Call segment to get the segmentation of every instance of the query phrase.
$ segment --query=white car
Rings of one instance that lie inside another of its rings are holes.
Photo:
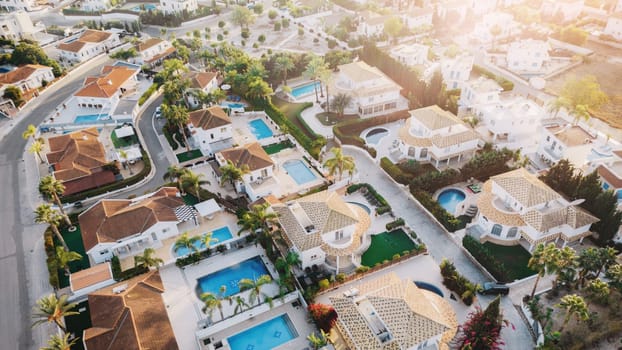
[[[156,118],[160,118],[161,116],[161,108],[162,107],[158,106],[155,111],[155,116]]]

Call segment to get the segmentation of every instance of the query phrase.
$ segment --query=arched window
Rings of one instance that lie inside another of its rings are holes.
[[[518,227],[513,227],[509,229],[507,236],[507,238],[513,238],[517,236]]]
[[[501,235],[502,227],[500,224],[496,224],[492,226],[491,234],[495,236],[499,236]]]
[[[428,149],[426,148],[422,148],[420,154],[420,158],[425,158],[427,157]]]

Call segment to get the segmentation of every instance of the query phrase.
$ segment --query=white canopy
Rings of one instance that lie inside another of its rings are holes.
[[[194,205],[195,208],[199,213],[202,217],[210,216],[222,210],[222,209],[214,199],[209,199],[209,200],[198,203]]]
[[[122,157],[121,156],[120,152],[116,151],[117,159],[120,161],[131,161],[140,159],[142,156],[140,149],[138,146],[132,146],[132,147],[125,149],[124,150],[126,154],[127,158],[126,159]]]
[[[114,131],[117,137],[120,138],[126,137],[134,135],[134,131],[132,127],[130,126],[124,126],[122,127],[114,130]]]

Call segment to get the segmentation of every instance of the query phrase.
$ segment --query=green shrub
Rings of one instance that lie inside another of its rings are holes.
[[[409,184],[412,178],[410,175],[404,172],[396,165],[392,163],[390,159],[386,157],[382,157],[380,163],[382,169],[397,182],[401,184],[405,184],[405,185]]]
[[[411,192],[420,204],[426,208],[448,231],[453,232],[461,228],[461,221],[456,218],[448,212],[435,200],[425,191],[417,190],[411,187]]]
[[[345,281],[346,277],[345,273],[340,273],[335,276],[336,281],[341,282]]]
[[[387,231],[391,231],[396,228],[404,225],[405,223],[404,219],[403,218],[399,218],[386,224],[386,226],[385,226]]]
[[[410,251],[406,250],[404,250],[401,255],[404,256],[408,255],[409,253],[410,255]]]
[[[122,272],[119,259],[116,255],[112,257],[111,262],[111,269],[113,277],[115,281],[121,281],[122,279]]]
[[[329,283],[328,279],[323,279],[319,281],[318,282],[318,286],[320,289],[321,290],[327,289],[330,285],[330,281]]]
[[[381,206],[376,208],[376,212],[379,216],[380,215],[387,213],[391,211],[391,207],[387,205],[388,206]]]
[[[382,263],[384,265],[388,264],[390,261],[385,259]]]
[[[469,251],[474,258],[499,281],[506,282],[510,282],[511,279],[507,270],[502,262],[496,259],[490,250],[471,236],[465,235],[462,241],[464,248]]]
[[[369,153],[372,158],[375,158],[377,155],[377,153],[376,149],[372,147],[368,147],[366,146],[365,148],[368,153]]]
[[[400,258],[401,257],[399,253],[397,253],[392,256],[392,260],[395,260]]]
[[[367,266],[360,265],[362,266],[357,267],[355,271],[357,272],[355,273],[365,273],[365,272],[369,271],[369,267]]]
[[[494,80],[502,87],[504,91],[510,91],[514,88],[514,84],[510,81],[489,71],[482,67],[478,65],[473,65],[473,72],[477,73],[490,79]]]
[[[275,22],[274,25],[274,31],[280,31],[281,29],[281,22]]]
[[[145,103],[148,98],[159,88],[158,84],[154,83],[141,95],[138,101],[138,105],[141,106]]]
[[[446,259],[443,259],[440,265],[441,274],[443,278],[443,284],[450,290],[458,294],[463,302],[469,307],[472,303],[479,287],[460,274],[457,271],[454,264]]]

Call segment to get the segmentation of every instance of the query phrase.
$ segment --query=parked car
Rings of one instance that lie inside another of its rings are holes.
[[[74,208],[81,208],[83,207],[83,203],[80,201],[76,201],[75,203],[74,201],[74,205],[73,203]]]
[[[492,282],[485,282],[483,285],[483,290],[479,293],[486,295],[508,295],[510,290],[509,286],[508,286],[504,284]]]
[[[159,106],[157,107],[156,108],[155,113],[155,117],[157,118],[161,118],[161,107]]]

